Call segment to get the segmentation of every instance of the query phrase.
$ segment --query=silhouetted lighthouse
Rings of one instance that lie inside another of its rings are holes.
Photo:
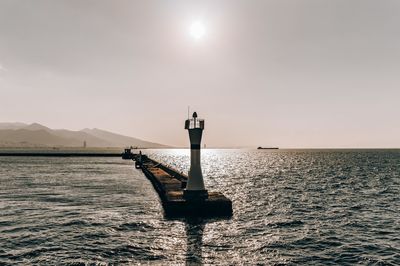
[[[204,199],[208,197],[208,193],[204,185],[203,177],[201,167],[201,157],[200,153],[202,133],[204,128],[204,120],[196,118],[198,113],[194,112],[191,119],[187,119],[185,122],[185,129],[189,130],[189,135],[191,146],[191,163],[189,172],[189,176],[186,188],[184,191],[184,197],[188,200],[199,200]]]

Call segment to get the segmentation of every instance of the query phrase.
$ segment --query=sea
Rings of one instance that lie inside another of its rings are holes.
[[[207,190],[222,192],[232,200],[234,215],[228,219],[207,219],[193,218],[171,219],[164,217],[159,198],[149,181],[140,170],[135,169],[132,161],[119,158],[79,157],[56,158],[50,157],[0,157],[0,265],[285,265],[400,265],[400,150],[279,150],[203,149],[202,154],[202,168]],[[150,157],[186,173],[189,168],[190,152],[186,149],[164,149],[160,150],[142,150]]]

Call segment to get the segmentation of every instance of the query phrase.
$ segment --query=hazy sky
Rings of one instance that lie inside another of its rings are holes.
[[[38,122],[53,128],[81,129],[85,127],[96,127],[169,145],[186,145],[189,137],[183,128],[188,105],[206,120],[205,141],[209,146],[345,147],[400,147],[400,1],[370,0],[255,0],[147,1],[21,0],[0,0],[0,122]],[[204,24],[205,34],[200,40],[191,37],[189,28],[196,20]]]

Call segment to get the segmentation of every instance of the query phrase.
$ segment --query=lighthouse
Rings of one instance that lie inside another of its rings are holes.
[[[203,200],[208,198],[208,193],[204,185],[203,177],[201,167],[201,141],[202,135],[204,128],[204,119],[198,119],[197,113],[194,112],[191,119],[187,119],[185,122],[185,129],[187,129],[189,133],[191,148],[190,160],[191,162],[186,189],[184,191],[184,198],[187,200]]]

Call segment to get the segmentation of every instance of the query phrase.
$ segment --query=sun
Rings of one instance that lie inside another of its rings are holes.
[[[206,33],[206,29],[204,23],[200,21],[196,21],[192,23],[189,29],[189,32],[192,37],[197,40],[202,39]]]

